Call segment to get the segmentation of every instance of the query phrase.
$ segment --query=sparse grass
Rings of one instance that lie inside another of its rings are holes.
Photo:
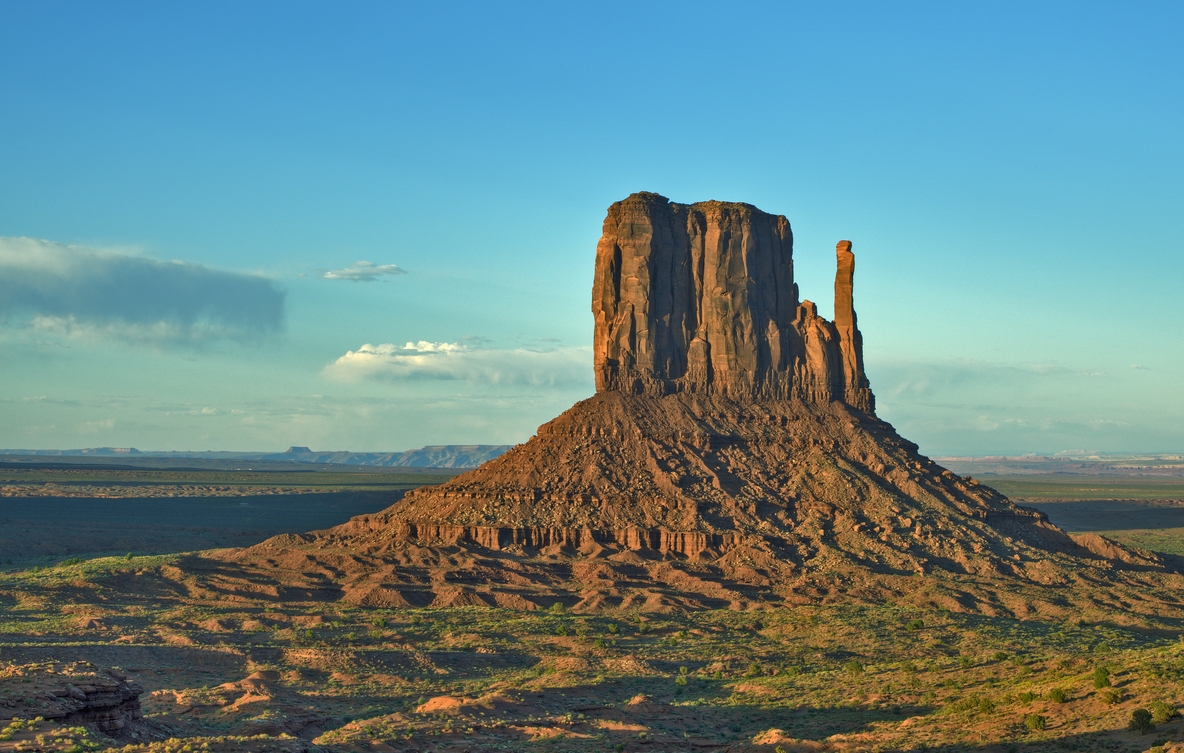
[[[88,597],[86,605],[55,598],[56,588],[85,593],[131,573],[169,568],[170,559],[118,557],[35,573],[11,574],[0,579],[0,596],[20,593],[0,621],[5,650],[86,651],[119,635],[132,636],[130,646],[181,646],[194,665],[233,651],[267,649],[280,660],[271,666],[297,703],[313,704],[336,718],[327,747],[379,738],[398,750],[408,739],[440,741],[463,737],[469,727],[505,735],[524,726],[561,730],[571,751],[604,750],[624,739],[579,710],[592,705],[611,709],[598,713],[644,729],[658,750],[694,730],[725,742],[748,739],[775,725],[779,715],[794,713],[794,737],[817,739],[860,731],[891,745],[972,747],[988,739],[1009,739],[1016,725],[1045,741],[1126,728],[1135,706],[1161,718],[1184,699],[1184,645],[1171,634],[1104,623],[1022,621],[932,610],[924,613],[926,640],[900,641],[900,627],[916,616],[896,607],[805,607],[764,611],[757,626],[751,615],[724,610],[684,614],[598,614],[475,608],[370,609],[341,604],[235,605],[147,597],[134,604]],[[250,674],[246,666],[211,676],[182,666],[140,676],[150,688],[176,688],[186,704],[212,711],[187,714],[207,736],[217,732],[215,711],[234,697],[223,685]],[[414,708],[438,696],[518,699],[505,707],[488,700],[444,717],[414,713]],[[1126,697],[1107,701],[1116,686],[1084,693],[1099,667],[1093,649],[1102,637],[1111,647],[1105,666]],[[166,722],[186,706],[170,697],[147,704],[150,712]],[[80,606],[96,611],[105,628],[80,629]],[[967,722],[899,725],[908,718],[927,719],[953,715]],[[646,624],[647,631],[611,631],[610,626]],[[628,699],[641,694],[653,701],[630,707]]]
[[[1130,725],[1139,709],[1160,735],[1169,735],[1184,697],[1184,622],[1125,614],[1064,614],[1057,618],[1021,620],[902,605],[807,606],[750,611],[723,609],[681,613],[614,611],[587,614],[560,604],[534,611],[485,608],[373,608],[326,600],[320,595],[229,602],[200,596],[202,574],[180,584],[174,573],[182,556],[126,556],[57,558],[0,574],[0,701],[14,701],[14,713],[36,715],[42,694],[19,695],[47,671],[21,662],[60,658],[135,657],[148,719],[191,730],[192,736],[130,748],[126,753],[187,753],[208,750],[248,753],[303,749],[295,738],[226,736],[232,724],[280,722],[300,714],[318,717],[322,750],[485,749],[471,740],[491,740],[489,747],[523,751],[685,750],[692,739],[741,748],[772,727],[809,741],[849,735],[861,750],[1145,750],[1152,739]],[[235,684],[256,673],[268,674],[267,700],[234,707],[248,692]],[[458,701],[454,711],[418,713],[416,709],[443,695]],[[81,738],[63,736],[53,753],[89,753]]]

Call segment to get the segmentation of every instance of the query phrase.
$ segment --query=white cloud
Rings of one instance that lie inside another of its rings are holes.
[[[344,280],[354,282],[372,282],[383,276],[406,274],[406,271],[394,264],[378,265],[368,261],[359,261],[341,269],[318,272],[321,278],[331,280]]]
[[[78,430],[80,434],[91,434],[98,433],[110,430],[114,428],[116,422],[112,417],[104,420],[86,422],[79,425]]]
[[[399,346],[390,344],[373,345],[367,343],[355,351],[349,351],[327,367],[324,373],[333,378],[347,380],[373,379],[393,381],[412,380],[454,380],[497,385],[567,386],[591,384],[592,360],[591,347],[548,349],[499,349],[475,347],[459,343],[440,343],[420,341]]]
[[[0,325],[30,329],[38,333],[75,339],[115,339],[144,344],[159,345],[256,338],[279,330],[283,322],[284,295],[270,280],[257,276],[223,271],[180,261],[164,262],[136,256],[30,238],[0,237]]]

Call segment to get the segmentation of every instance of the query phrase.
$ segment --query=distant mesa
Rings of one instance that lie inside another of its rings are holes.
[[[62,450],[2,450],[0,454],[9,455],[36,456],[57,456],[68,457],[91,456],[117,456],[144,455],[141,451],[135,448],[99,447],[101,448],[89,448]]]
[[[384,453],[365,453],[342,451],[331,451],[315,452],[307,447],[293,446],[283,453],[259,455],[260,460],[294,460],[299,462],[382,467],[433,468],[453,469],[458,468],[475,468],[511,449],[514,445],[438,445],[400,452]]]
[[[96,448],[76,450],[0,450],[0,456],[32,457],[124,457],[131,455],[144,459],[183,459],[207,462],[281,461],[317,464],[382,467],[461,469],[475,468],[511,449],[514,445],[438,445],[400,452],[380,453],[366,453],[343,451],[314,451],[307,447],[293,445],[283,453],[216,452],[142,452],[134,448]]]
[[[1152,612],[1159,607],[1144,579],[1167,571],[1156,555],[1124,549],[1097,536],[1071,537],[1048,522],[1044,515],[931,461],[875,414],[875,399],[865,374],[854,300],[855,258],[850,240],[836,246],[835,319],[829,322],[800,294],[794,279],[792,232],[787,218],[733,202],[674,203],[654,193],[638,193],[610,206],[596,252],[592,296],[596,394],[540,427],[533,439],[442,485],[416,489],[384,511],[314,535],[278,537],[228,557],[243,573],[231,578],[225,561],[205,565],[210,588],[247,595],[261,576],[296,584],[304,573],[322,572],[305,586],[328,597],[371,606],[490,604],[531,608],[559,600],[576,609],[618,608],[667,609],[872,599],[1019,615],[1067,610],[1077,588],[1096,601]]]

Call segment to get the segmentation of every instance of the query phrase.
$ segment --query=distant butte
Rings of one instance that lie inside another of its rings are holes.
[[[320,598],[377,606],[482,604],[532,608],[559,601],[577,609],[616,608],[661,609],[885,599],[1020,616],[1064,610],[1075,585],[1120,584],[1152,573],[1170,577],[1158,556],[1125,549],[1097,536],[1069,537],[1035,510],[1019,507],[991,488],[937,466],[875,415],[875,400],[866,377],[853,296],[855,260],[850,240],[838,242],[834,322],[819,317],[815,304],[799,298],[793,267],[793,235],[787,219],[739,202],[674,203],[654,193],[636,193],[610,207],[597,248],[592,293],[596,394],[541,427],[530,441],[443,485],[414,490],[386,510],[319,533],[277,538],[215,560],[192,560],[189,568],[204,571],[202,589],[248,597],[268,577]],[[1160,606],[1143,586],[1093,595],[1094,604],[1153,611]]]

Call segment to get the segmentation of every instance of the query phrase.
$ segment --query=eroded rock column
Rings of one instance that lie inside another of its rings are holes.
[[[851,240],[841,240],[836,247],[837,265],[835,283],[834,325],[837,335],[842,368],[835,375],[841,378],[841,389],[835,391],[847,404],[869,413],[874,413],[874,398],[864,371],[862,348],[862,338],[857,326],[857,319],[853,304],[853,282],[855,263]]]

